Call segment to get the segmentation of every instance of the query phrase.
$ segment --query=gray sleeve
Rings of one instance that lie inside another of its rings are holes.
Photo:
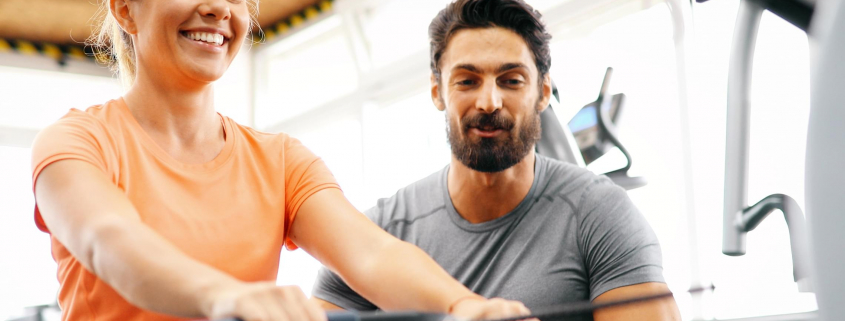
[[[367,311],[376,310],[379,308],[373,304],[350,288],[339,276],[325,267],[321,267],[316,280],[312,291],[312,295],[317,298],[324,300],[347,310]],[[378,222],[378,214],[380,206],[376,206],[364,212],[366,216],[375,222]],[[379,205],[383,202],[379,200]]]
[[[657,238],[649,224],[633,204],[624,190],[614,184],[607,178],[601,177],[587,188],[582,195],[578,213],[580,214],[578,238],[589,278],[590,300],[610,290],[620,287],[650,282],[658,282],[665,283],[662,273],[662,254]]]
[[[315,297],[329,302],[347,310],[365,311],[378,310],[376,306],[352,290],[340,277],[323,266],[318,273],[317,281],[314,286],[312,294]]]

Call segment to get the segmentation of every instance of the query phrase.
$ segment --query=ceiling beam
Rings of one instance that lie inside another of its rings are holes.
[[[11,52],[0,52],[0,66],[33,69],[58,72],[70,73],[104,77],[114,77],[113,73],[106,67],[98,64],[92,60],[88,59],[67,59],[60,63],[53,58],[38,54],[22,54]]]
[[[99,0],[0,0],[0,38],[9,39],[19,39],[42,43],[49,43],[59,45],[78,45],[89,37],[95,29],[106,11],[100,11]],[[309,7],[319,4],[321,0],[261,0],[257,2],[259,6],[259,12],[257,19],[262,28],[269,29],[279,21],[300,14]]]

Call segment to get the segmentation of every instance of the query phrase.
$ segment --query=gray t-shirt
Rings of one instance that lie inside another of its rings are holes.
[[[426,252],[450,274],[474,292],[486,297],[499,297],[523,302],[529,309],[547,307],[566,302],[592,300],[603,293],[614,288],[648,282],[663,282],[661,250],[653,230],[632,203],[625,192],[604,176],[598,176],[582,168],[537,155],[535,165],[535,177],[531,188],[524,200],[511,212],[497,219],[473,225],[460,216],[454,208],[447,190],[448,167],[402,189],[390,198],[378,200],[378,205],[365,213],[371,220],[396,237],[416,245]],[[335,274],[324,268],[320,272],[313,291],[314,296],[346,309],[359,310],[373,310],[377,307],[353,291]]]

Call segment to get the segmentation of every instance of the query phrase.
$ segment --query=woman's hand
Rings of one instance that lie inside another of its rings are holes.
[[[511,301],[499,298],[486,299],[482,297],[473,297],[459,300],[450,308],[450,313],[456,317],[467,320],[483,320],[507,318],[529,315],[531,311],[520,302],[516,301]]]
[[[272,282],[262,282],[260,283],[242,283],[235,287],[222,289],[210,295],[210,304],[206,315],[212,320],[230,317],[237,317],[244,321],[327,321],[326,313],[315,303],[307,298],[300,288],[296,286],[278,286]]]

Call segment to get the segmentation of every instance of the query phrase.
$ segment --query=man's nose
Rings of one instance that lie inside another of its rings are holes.
[[[501,90],[495,83],[495,81],[491,82],[486,82],[482,87],[478,97],[476,101],[476,108],[480,111],[487,113],[492,113],[502,108],[502,95]]]

